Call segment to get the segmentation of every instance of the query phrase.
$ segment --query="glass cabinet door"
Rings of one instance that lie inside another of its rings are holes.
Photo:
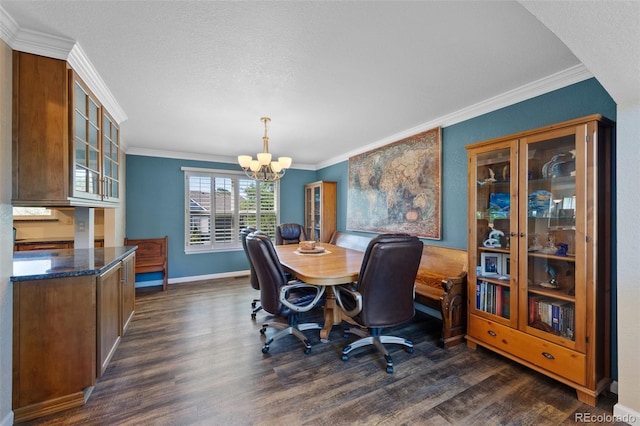
[[[103,193],[105,200],[116,201],[119,197],[119,130],[113,119],[107,113],[103,113],[103,139],[102,143],[103,153],[103,174],[104,184]]]
[[[73,126],[74,130],[73,138],[74,148],[74,196],[85,198],[101,199],[100,140],[100,109],[98,101],[93,97],[80,81],[73,80],[74,100]]]
[[[314,219],[315,215],[314,210],[314,198],[313,196],[315,187],[307,185],[305,188],[305,231],[309,239],[313,239],[314,233],[313,234],[314,224]]]
[[[521,234],[520,265],[521,310],[520,329],[575,349],[577,316],[584,316],[584,303],[576,303],[578,295],[585,291],[585,273],[575,264],[585,264],[583,245],[577,239],[577,230],[585,230],[586,218],[584,191],[578,184],[584,177],[585,170],[579,159],[584,157],[584,147],[576,144],[575,127],[550,132],[539,136],[522,139],[521,162],[526,168],[520,176],[521,200],[520,230]]]
[[[313,222],[313,235],[308,237],[316,241],[321,241],[321,219],[321,189],[320,185],[313,187],[313,202],[314,206],[313,209],[314,213]]]
[[[470,302],[471,309],[475,314],[493,319],[506,324],[516,324],[517,291],[514,287],[515,277],[511,277],[512,264],[515,264],[515,258],[512,254],[517,246],[517,239],[511,239],[517,230],[517,205],[513,205],[515,190],[517,183],[517,145],[515,141],[494,146],[489,150],[478,149],[470,158],[471,166],[470,170],[475,170],[475,176],[471,176],[470,187],[470,210],[476,214],[471,229],[475,234],[470,243],[470,255],[476,266],[475,270],[470,271],[471,283],[475,283],[475,299]]]

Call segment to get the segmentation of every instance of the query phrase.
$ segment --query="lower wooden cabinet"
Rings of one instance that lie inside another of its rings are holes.
[[[14,282],[13,361],[13,405],[15,421],[20,422],[84,404],[92,391],[96,378],[96,295],[95,276],[79,276],[73,277]]]
[[[13,281],[13,406],[15,422],[21,422],[85,404],[89,397],[98,378],[103,375],[134,313],[135,303],[135,251],[101,274],[19,281]]]
[[[96,280],[97,300],[97,376],[102,377],[119,343],[122,334],[121,319],[121,290],[120,275],[122,271],[121,263],[120,263],[98,276]]]

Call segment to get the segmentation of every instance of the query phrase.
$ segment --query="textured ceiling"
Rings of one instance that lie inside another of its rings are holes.
[[[268,114],[272,119],[269,135],[272,154],[293,156],[295,166],[315,167],[440,118],[581,64],[571,51],[519,2],[471,1],[354,2],[144,1],[0,1],[1,6],[21,28],[78,41],[128,118],[122,125],[123,142],[131,153],[175,152],[178,156],[232,158],[239,154],[254,154],[261,149],[262,124],[258,118]]]

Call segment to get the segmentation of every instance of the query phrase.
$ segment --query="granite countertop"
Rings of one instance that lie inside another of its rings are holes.
[[[15,281],[35,280],[86,275],[98,275],[111,267],[128,255],[136,250],[137,246],[122,246],[120,247],[113,247],[81,249],[38,250],[30,251],[19,251],[13,253],[13,273],[10,280]]]

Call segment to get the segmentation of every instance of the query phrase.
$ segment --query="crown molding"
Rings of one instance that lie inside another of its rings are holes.
[[[428,130],[438,127],[447,127],[497,110],[541,95],[588,79],[594,76],[582,63],[569,68],[475,104],[390,136],[315,165],[317,170],[347,160],[351,157]]]
[[[14,50],[67,61],[74,70],[87,85],[98,99],[106,108],[115,120],[119,124],[127,119],[127,116],[79,44],[73,40],[32,30],[21,28],[9,14],[0,6],[0,37]]]
[[[0,36],[12,49],[25,52],[48,57],[65,60],[75,43],[73,40],[66,38],[47,34],[36,31],[21,28],[11,16],[0,6]]]
[[[121,107],[81,47],[77,41],[69,53],[67,61],[84,82],[88,85],[117,123],[121,123],[127,119],[127,115]]]

